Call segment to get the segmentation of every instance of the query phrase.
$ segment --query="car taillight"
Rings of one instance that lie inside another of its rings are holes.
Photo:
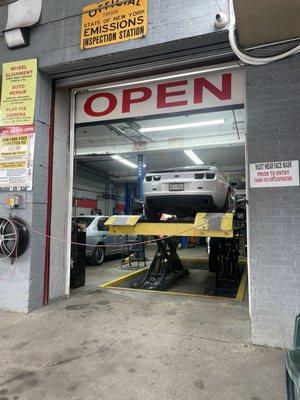
[[[206,179],[214,179],[215,178],[215,174],[211,173],[206,173]]]
[[[195,174],[194,175],[195,179],[203,179],[204,178],[204,174],[202,173],[197,173]]]
[[[161,176],[155,176],[153,177],[154,181],[160,181],[161,180]]]
[[[146,176],[146,181],[148,182],[152,181],[152,176]]]

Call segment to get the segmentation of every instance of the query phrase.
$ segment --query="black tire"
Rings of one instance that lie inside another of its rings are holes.
[[[15,252],[14,256],[20,257],[26,250],[28,248],[30,236],[29,233],[29,229],[27,226],[26,222],[22,220],[23,219],[17,217],[13,217],[12,220],[16,223],[17,231],[18,229],[19,239],[18,248]]]
[[[95,266],[99,266],[104,263],[105,257],[105,248],[103,247],[96,247],[93,252],[91,259],[91,265]],[[97,244],[100,245],[101,245],[101,243]]]
[[[223,207],[221,211],[225,213],[233,210],[234,206],[234,202],[232,198],[231,192],[232,191],[228,190],[225,202]]]

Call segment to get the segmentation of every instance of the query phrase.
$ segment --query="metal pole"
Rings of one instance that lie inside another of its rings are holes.
[[[138,154],[138,166],[137,187],[137,200],[143,201],[144,197],[143,192],[143,183],[146,173],[146,158],[144,154]],[[140,244],[136,246],[135,259],[138,260],[145,260],[145,251],[144,246]],[[137,236],[138,241],[142,241],[142,236]]]
[[[138,154],[138,167],[137,186],[137,199],[142,201],[144,199],[143,192],[143,183],[146,173],[146,158],[144,154]]]
[[[130,183],[126,183],[125,188],[125,215],[127,215],[131,214],[131,185]]]

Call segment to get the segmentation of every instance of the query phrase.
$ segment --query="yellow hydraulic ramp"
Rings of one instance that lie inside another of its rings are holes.
[[[129,215],[113,216],[108,219],[105,224],[109,227],[109,233],[112,235],[133,235],[156,236],[180,236],[203,237],[233,238],[233,213],[228,213],[224,214],[220,213],[198,213],[195,218],[194,222],[167,221],[153,222],[148,222],[141,219],[142,216],[137,215]]]

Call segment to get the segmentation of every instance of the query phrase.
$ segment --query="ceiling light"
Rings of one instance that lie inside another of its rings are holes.
[[[140,131],[141,133],[154,132],[165,131],[178,129],[191,128],[204,126],[208,126],[217,125],[225,123],[225,119],[221,119],[219,120],[203,121],[201,122],[191,123],[172,125],[166,126],[162,126],[145,128],[141,128]]]
[[[202,160],[193,152],[195,151],[189,150],[184,150],[184,152],[196,165],[200,165],[204,164]]]
[[[132,82],[127,82],[125,83],[99,87],[99,86],[88,89],[89,93],[90,92],[101,89],[102,90],[129,86],[162,81],[167,80],[175,79],[185,77],[193,76],[201,74],[230,70],[240,68],[240,65],[236,62],[232,63],[229,63],[225,65],[212,68],[211,67],[200,69],[202,68],[197,68],[196,70],[192,70],[187,72],[179,73],[174,74],[165,76],[160,76],[157,78],[150,78],[136,81]],[[82,90],[86,93],[86,88]]]
[[[138,168],[138,165],[137,165],[130,161],[118,155],[112,155],[111,157],[115,160],[116,160],[123,164],[132,168]]]

